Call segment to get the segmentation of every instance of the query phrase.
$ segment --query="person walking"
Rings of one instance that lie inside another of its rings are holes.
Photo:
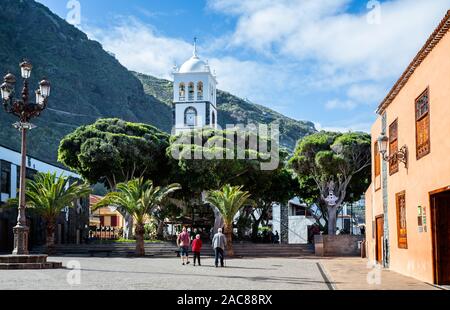
[[[222,230],[223,229],[219,228],[218,233],[214,235],[212,242],[213,247],[215,254],[215,265],[216,269],[218,267],[219,259],[220,258],[221,267],[224,267],[224,252],[226,245],[226,238],[224,234],[223,235]]]
[[[195,239],[193,240],[192,245],[192,250],[194,258],[194,260],[193,265],[196,266],[196,261],[198,258],[198,265],[201,266],[200,255],[201,250],[202,246],[202,242],[200,234],[197,234]]]
[[[279,238],[280,240],[278,231],[276,231],[274,237],[273,242],[274,240],[274,244],[278,244],[279,242]]]
[[[186,227],[183,227],[183,228],[182,232],[178,235],[177,240],[177,245],[180,249],[180,254],[182,262],[182,265],[189,264],[189,259],[188,255],[189,253],[190,237],[188,232],[187,231]]]

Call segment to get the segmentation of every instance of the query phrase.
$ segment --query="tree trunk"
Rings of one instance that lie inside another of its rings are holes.
[[[254,217],[254,221],[252,225],[252,238],[253,242],[256,242],[258,238],[258,235],[259,227],[261,223],[262,217],[261,217],[257,220],[256,221]]]
[[[157,239],[159,240],[163,240],[164,238],[164,230],[165,224],[164,226],[164,221],[162,221],[158,223],[157,234]]]
[[[234,252],[232,240],[233,232],[233,227],[232,223],[230,224],[225,223],[225,227],[224,227],[227,244],[226,249],[227,247],[227,254],[228,256],[232,257],[234,256]]]
[[[145,249],[144,236],[145,230],[144,225],[143,223],[139,223],[137,224],[136,225],[135,231],[136,241],[136,256],[145,256]]]
[[[124,239],[132,239],[133,235],[133,217],[127,213],[125,214],[124,215],[125,222],[124,233]]]
[[[218,229],[223,227],[224,225],[223,217],[222,216],[220,212],[216,207],[212,206],[211,206],[213,210],[215,218],[214,227],[214,233],[215,235],[218,231]]]
[[[333,207],[328,206],[328,235],[334,236],[335,234],[336,236],[337,218],[337,206],[333,206]]]
[[[46,240],[47,254],[53,254],[55,249],[55,237],[56,223],[53,221],[47,221],[46,230]]]

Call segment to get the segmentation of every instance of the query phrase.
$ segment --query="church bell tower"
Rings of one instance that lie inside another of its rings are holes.
[[[175,134],[185,131],[204,128],[204,127],[217,128],[217,115],[216,96],[217,82],[215,74],[211,73],[210,65],[199,58],[197,50],[197,40],[194,39],[193,56],[180,67],[175,66],[173,70],[174,81],[173,88],[173,119]]]

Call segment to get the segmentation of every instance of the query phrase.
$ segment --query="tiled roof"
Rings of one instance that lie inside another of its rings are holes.
[[[389,93],[379,106],[377,110],[377,114],[382,114],[389,105],[396,97],[408,81],[411,76],[420,65],[423,61],[434,48],[447,33],[450,29],[450,10],[448,10],[446,15],[439,25],[413,60],[400,78],[393,87]]]
[[[90,195],[90,204],[91,206],[97,203],[103,198],[102,196],[94,195]]]

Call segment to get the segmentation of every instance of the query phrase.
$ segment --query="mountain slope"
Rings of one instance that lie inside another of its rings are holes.
[[[33,121],[38,127],[30,133],[29,146],[30,154],[47,161],[55,162],[57,148],[62,137],[82,124],[91,123],[102,117],[119,117],[126,120],[143,122],[153,124],[166,131],[170,130],[170,109],[164,104],[152,97],[145,94],[140,81],[136,78],[112,56],[105,52],[99,43],[88,39],[85,34],[54,14],[44,6],[31,0],[0,0],[0,41],[0,75],[10,71],[15,74],[18,79],[16,94],[21,90],[19,63],[24,57],[28,58],[34,66],[30,83],[31,91],[35,89],[39,80],[45,75],[52,82],[52,94],[49,101],[49,107],[40,118]],[[19,150],[20,142],[18,133],[9,125],[17,120],[0,110],[0,143]]]
[[[224,128],[228,124],[246,124],[250,123],[259,124],[269,124],[275,122],[280,124],[281,145],[292,151],[295,147],[296,143],[299,139],[316,131],[313,122],[298,121],[294,120],[263,106],[249,102],[224,91],[218,90],[217,96],[218,120],[219,125]],[[172,107],[173,89],[173,82],[138,73],[134,73],[137,78],[141,80],[145,92]]]
[[[169,133],[172,125],[172,115],[170,101],[172,91],[170,82],[138,74],[139,79],[102,48],[98,42],[90,40],[85,34],[56,15],[43,5],[31,0],[0,0],[0,75],[4,75],[8,70],[18,77],[16,96],[21,92],[19,62],[26,56],[34,65],[30,85],[32,93],[42,77],[46,77],[52,82],[52,94],[49,100],[49,108],[38,118],[33,121],[38,127],[30,132],[29,144],[29,154],[47,162],[56,163],[58,143],[66,135],[81,125],[92,123],[99,118],[108,117],[117,117],[129,121],[149,123]],[[251,104],[230,94],[219,92],[220,124],[279,120],[281,124],[283,145],[293,148],[297,139],[315,130],[311,123],[296,122],[261,106]],[[0,110],[0,144],[19,150],[20,144],[20,135],[11,125],[17,119]]]

